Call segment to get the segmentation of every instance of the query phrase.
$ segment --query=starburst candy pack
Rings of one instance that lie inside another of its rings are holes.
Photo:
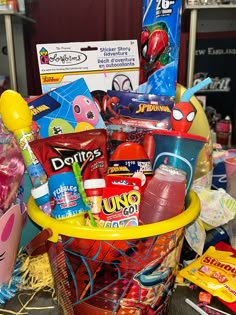
[[[181,6],[182,2],[179,0],[143,0],[143,15],[141,41],[140,62],[140,83],[139,92],[168,96],[175,96],[175,89],[177,78],[179,50],[181,15]]]
[[[188,266],[181,270],[180,273],[183,277],[200,287],[206,291],[226,302],[231,303],[236,302],[236,258],[232,257],[234,253],[227,251],[221,251],[216,249],[215,247],[211,246],[205,253]]]

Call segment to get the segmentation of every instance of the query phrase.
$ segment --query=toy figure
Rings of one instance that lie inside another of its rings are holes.
[[[187,132],[190,128],[194,119],[196,114],[196,110],[194,106],[189,102],[179,102],[174,106],[171,117],[171,121],[172,129],[178,131],[183,132]]]
[[[179,103],[175,104],[172,111],[171,116],[171,120],[172,130],[173,130],[185,133],[189,130],[196,115],[196,111],[195,107],[191,104],[190,99],[194,94],[195,93],[200,90],[211,82],[211,78],[206,78],[206,79],[189,89],[184,92],[181,98]]]

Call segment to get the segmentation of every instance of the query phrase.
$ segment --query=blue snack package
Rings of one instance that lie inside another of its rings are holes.
[[[179,49],[180,37],[181,15],[182,2],[179,0],[168,1],[170,0],[143,0],[143,15],[141,41],[140,62],[140,85],[138,89],[138,93],[145,93],[169,96],[175,96],[178,70]]]

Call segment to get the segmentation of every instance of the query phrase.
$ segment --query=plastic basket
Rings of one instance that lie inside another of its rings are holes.
[[[184,212],[173,218],[161,222],[137,227],[117,228],[76,227],[48,217],[35,205],[33,198],[29,198],[28,209],[31,219],[45,230],[49,228],[51,232],[47,246],[51,266],[56,288],[59,306],[62,314],[69,315],[106,315],[167,314],[169,298],[172,292],[184,237],[184,228],[198,217],[200,210],[200,203],[196,194],[191,191],[189,206]]]

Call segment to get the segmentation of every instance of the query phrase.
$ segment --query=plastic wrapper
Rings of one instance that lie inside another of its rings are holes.
[[[202,255],[206,238],[206,232],[203,224],[201,220],[199,218],[192,223],[192,224],[187,227],[186,226],[185,234],[185,238],[189,245],[198,255]]]
[[[236,258],[232,257],[233,253],[232,252],[216,250],[212,245],[205,253],[189,265],[180,271],[180,275],[198,286],[208,292],[226,302],[231,303],[236,302]]]
[[[197,193],[201,203],[201,211],[198,219],[186,228],[185,238],[192,249],[200,256],[203,252],[204,246],[206,238],[206,231],[214,228],[219,227],[229,222],[235,217],[236,211],[236,200],[227,193],[222,189],[218,190],[210,190],[200,186],[198,187],[193,187],[193,190]]]
[[[233,197],[235,200],[236,198],[236,172],[234,172],[229,178],[227,181],[227,193]]]
[[[23,159],[15,140],[14,136],[5,128],[1,120],[0,121],[0,216],[13,204],[17,202],[18,189],[22,181],[23,176],[25,168]]]
[[[57,174],[65,172],[71,172],[73,162],[78,162],[81,168],[83,179],[96,178],[101,178],[105,176],[107,169],[107,147],[106,149],[107,135],[105,129],[93,129],[90,130],[72,133],[56,135],[48,138],[35,140],[30,143],[32,150],[39,161],[42,165],[48,177]]]
[[[200,217],[203,222],[212,227],[217,227],[223,225],[233,219],[236,213],[236,200],[233,198],[226,192],[222,189],[216,190],[211,190],[205,189],[201,187],[194,187],[194,189],[200,199],[201,204],[201,208]]]

